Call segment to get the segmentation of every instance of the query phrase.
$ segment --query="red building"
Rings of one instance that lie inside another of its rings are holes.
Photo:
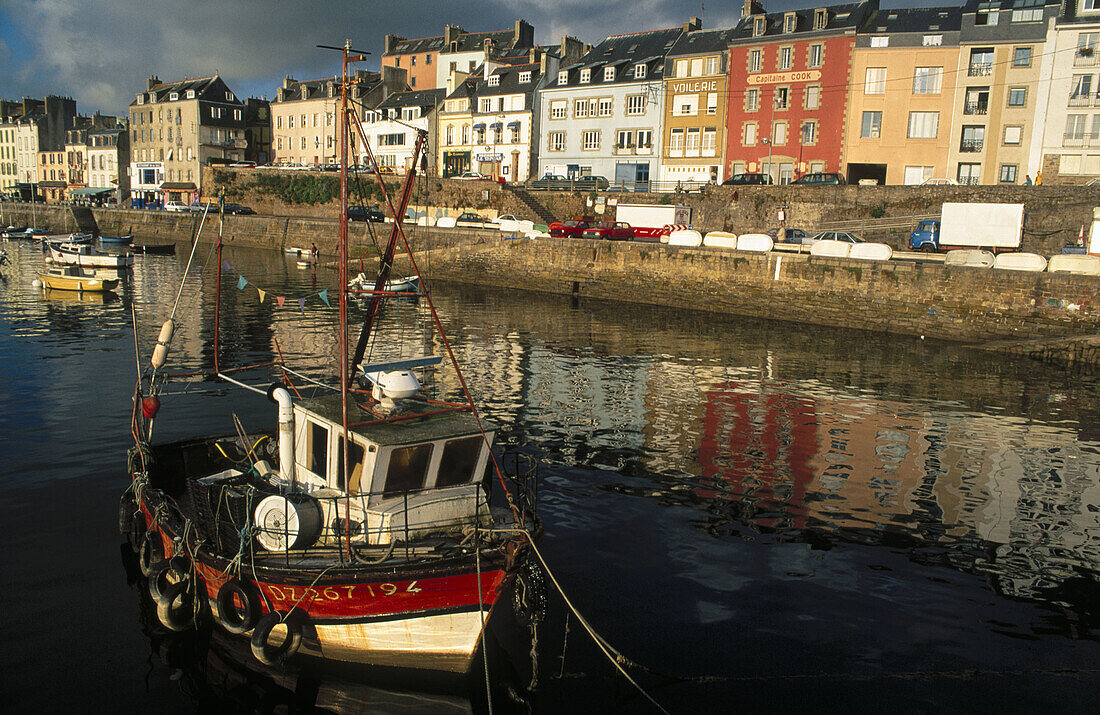
[[[743,14],[730,45],[727,124],[726,176],[747,172],[770,173],[773,183],[787,183],[806,172],[842,172],[851,60],[857,30],[877,9],[877,0],[775,13],[764,13],[754,0],[746,0]]]

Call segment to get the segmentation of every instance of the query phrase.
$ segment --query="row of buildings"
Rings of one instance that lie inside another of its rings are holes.
[[[880,9],[876,0],[769,13],[755,0],[744,0],[739,23],[710,31],[693,18],[680,27],[610,36],[593,46],[568,36],[551,45],[537,44],[532,26],[520,19],[508,30],[474,33],[449,24],[439,36],[411,39],[387,34],[379,71],[356,71],[348,88],[358,125],[351,141],[352,157],[362,162],[366,140],[383,168],[406,169],[418,129],[428,133],[427,170],[445,177],[471,171],[512,182],[548,175],[600,175],[627,188],[645,189],[687,182],[720,182],[736,173],[761,172],[782,184],[806,172],[840,172],[854,181],[913,185],[933,178],[984,184],[1021,184],[1042,172],[1045,180],[1082,183],[1100,175],[1100,0],[970,0],[962,7]],[[165,83],[153,76],[117,122],[77,116],[73,100],[55,97],[0,104],[0,191],[35,182],[50,200],[113,190],[119,201],[194,200],[201,192],[201,166],[244,161],[327,166],[338,160],[340,78],[299,81],[287,76],[272,99],[239,99],[218,75]],[[93,172],[114,165],[116,176]]]

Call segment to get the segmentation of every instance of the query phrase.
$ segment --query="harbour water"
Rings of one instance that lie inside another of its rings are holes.
[[[1097,378],[933,342],[848,331],[438,284],[432,293],[474,396],[486,416],[503,427],[502,438],[541,458],[542,550],[550,570],[586,623],[630,661],[623,668],[652,699],[671,712],[728,710],[1085,711],[1100,684],[1100,393]],[[115,516],[125,478],[136,338],[146,356],[176,296],[187,255],[141,256],[115,297],[43,292],[30,286],[42,254],[29,243],[10,243],[0,288],[0,514],[3,520],[0,672],[6,673],[5,709],[189,712],[216,706],[247,713],[292,704],[334,711],[485,711],[488,677],[494,712],[656,711],[600,651],[545,575],[538,618],[495,635],[487,663],[459,685],[376,678],[366,672],[263,674],[221,644],[164,633],[130,582]],[[331,372],[334,307],[334,271],[296,268],[294,256],[228,248],[229,273],[222,285],[222,366],[283,358],[319,375]],[[171,362],[180,371],[212,366],[213,258],[202,245],[182,296]],[[164,399],[157,437],[229,431],[233,425],[210,425],[209,400],[229,399],[217,383],[200,383]],[[273,424],[271,406],[260,398],[237,409],[245,426]],[[427,316],[413,306],[384,328],[416,336]]]

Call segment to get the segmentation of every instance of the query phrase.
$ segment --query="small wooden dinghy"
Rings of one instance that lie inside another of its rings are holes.
[[[63,266],[55,268],[51,268],[46,272],[37,274],[47,289],[95,292],[110,291],[116,289],[119,283],[119,278],[108,279],[99,277],[94,271],[89,271],[77,266]]]

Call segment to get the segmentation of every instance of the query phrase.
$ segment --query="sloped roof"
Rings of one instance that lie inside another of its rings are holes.
[[[951,32],[960,30],[963,11],[961,7],[933,7],[929,8],[901,8],[875,11],[864,26],[864,32],[873,33],[922,33],[931,31],[944,32]]]
[[[663,78],[663,60],[684,32],[680,27],[667,29],[611,36],[597,45],[580,59],[577,64],[562,69],[568,71],[568,86],[593,86],[645,81]],[[632,69],[635,64],[646,64],[648,68],[644,79],[635,79]],[[616,65],[615,80],[604,80],[603,66]],[[580,68],[592,69],[590,81],[581,85],[579,81]]]
[[[813,7],[804,9],[767,13],[758,13],[745,17],[735,26],[730,42],[742,44],[747,41],[770,40],[780,36],[794,38],[801,35],[818,34],[834,34],[856,31],[878,3],[870,2],[859,2],[826,6],[827,20],[824,28],[814,30],[814,19],[817,8]],[[766,18],[766,30],[762,36],[753,36],[754,19],[762,15]],[[793,12],[797,18],[794,32],[783,33],[785,15]]]
[[[435,108],[442,102],[447,91],[443,88],[422,90],[412,90],[393,93],[378,105],[377,109],[399,108],[410,107]]]
[[[668,53],[668,56],[679,56],[727,50],[730,40],[734,37],[735,27],[722,28],[724,29],[690,31],[683,33]]]

